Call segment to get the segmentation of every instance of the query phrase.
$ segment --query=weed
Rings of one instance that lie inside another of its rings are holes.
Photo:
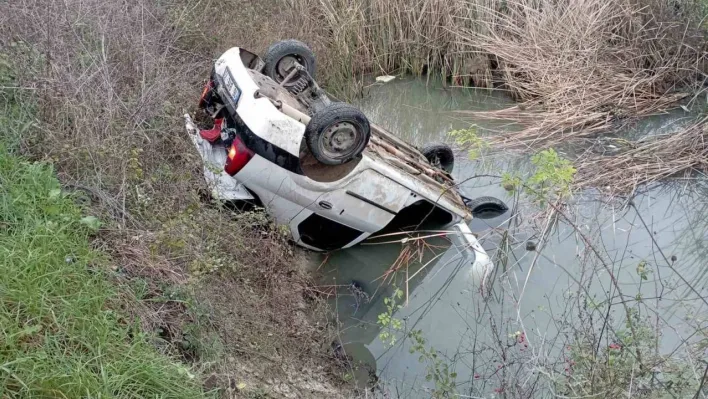
[[[8,54],[0,52],[0,137],[2,137],[5,150],[15,153],[20,149],[21,144],[29,132],[34,129],[37,123],[36,119],[34,115],[35,109],[35,104],[26,98],[29,97],[26,89],[17,86],[16,75]]]
[[[451,369],[450,363],[440,355],[438,351],[431,347],[426,346],[426,341],[422,334],[422,330],[412,330],[408,335],[413,343],[409,350],[410,354],[419,353],[418,361],[421,363],[426,363],[427,372],[425,377],[426,381],[431,381],[435,383],[435,388],[432,393],[432,397],[436,399],[454,397],[456,392],[456,383],[457,373]]]
[[[135,333],[120,312],[114,309],[118,293],[108,282],[102,267],[107,263],[104,255],[91,249],[87,238],[95,232],[90,224],[82,223],[82,214],[67,195],[62,193],[51,167],[45,164],[26,162],[8,154],[3,147],[0,151],[0,225],[0,279],[3,301],[0,311],[3,341],[0,351],[3,396],[10,398],[59,396],[66,397],[177,397],[186,398],[202,397],[201,389],[188,369],[156,352],[143,332]]]
[[[267,399],[272,397],[262,388],[258,388],[252,391],[251,391],[247,394],[247,398],[250,399]]]
[[[542,203],[555,200],[567,196],[571,194],[571,186],[576,171],[569,160],[560,157],[556,151],[551,148],[540,152],[536,154],[530,159],[535,168],[535,173],[529,178],[527,182],[529,189],[533,192],[537,202]]]
[[[539,152],[531,157],[531,163],[534,167],[533,172],[527,176],[521,176],[515,173],[503,172],[501,179],[501,184],[504,189],[510,192],[523,191],[533,203],[543,206],[550,202],[556,202],[570,196],[573,192],[576,170],[570,161],[560,156],[553,148]]]
[[[403,335],[411,340],[409,354],[419,354],[419,363],[426,363],[426,381],[435,383],[435,388],[432,392],[432,398],[443,398],[452,397],[455,392],[457,373],[452,370],[450,364],[434,348],[426,346],[426,341],[421,330],[404,331],[404,322],[393,315],[403,307],[397,303],[403,298],[404,292],[396,287],[391,296],[383,299],[387,310],[378,315],[377,325],[382,328],[378,338],[388,347],[394,347],[398,341],[399,335]]]
[[[658,393],[663,391],[673,397],[689,397],[696,392],[697,384],[693,376],[694,371],[690,365],[656,353],[654,345],[656,331],[648,321],[641,318],[637,309],[632,308],[624,327],[616,331],[616,339],[598,346],[592,336],[581,333],[577,335],[572,345],[567,345],[564,355],[564,370],[555,381],[557,392],[568,395],[575,395],[593,392],[604,392],[614,397],[626,394],[626,386],[636,386],[635,391],[651,397],[663,397],[661,396],[650,396],[652,392]],[[655,368],[647,368],[637,361],[635,350],[639,351],[646,362],[657,365]],[[630,322],[634,327],[634,334],[630,328]]]
[[[449,135],[460,145],[468,149],[468,155],[470,159],[474,160],[480,157],[483,151],[489,148],[488,142],[478,135],[477,129],[474,126],[466,129],[453,130],[449,132]]]
[[[396,344],[398,333],[403,330],[403,322],[399,319],[393,317],[394,313],[403,307],[397,303],[403,296],[403,291],[397,288],[390,297],[384,299],[384,303],[387,309],[386,312],[379,314],[378,317],[377,324],[383,329],[379,334],[379,339],[390,348]]]

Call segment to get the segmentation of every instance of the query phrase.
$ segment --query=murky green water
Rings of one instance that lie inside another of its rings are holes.
[[[708,255],[708,188],[705,184],[687,182],[651,189],[633,200],[637,207],[605,206],[589,192],[574,198],[573,217],[577,230],[566,223],[559,224],[540,253],[526,251],[526,240],[534,240],[546,221],[536,219],[537,209],[521,203],[511,223],[512,212],[492,219],[472,221],[471,228],[481,236],[487,252],[495,253],[506,230],[511,238],[507,264],[498,259],[492,294],[485,300],[471,284],[467,268],[460,260],[460,255],[442,239],[427,240],[427,248],[417,260],[388,279],[382,278],[401,253],[403,244],[362,245],[312,260],[319,268],[322,289],[334,289],[338,294],[330,300],[343,327],[339,337],[347,354],[373,367],[393,397],[430,397],[435,384],[425,380],[432,363],[418,352],[410,354],[411,340],[394,331],[397,343],[381,342],[378,316],[388,310],[382,299],[390,297],[396,287],[406,293],[393,317],[403,321],[404,330],[420,329],[428,347],[434,348],[455,370],[458,393],[490,396],[517,361],[515,370],[528,369],[532,359],[557,357],[569,341],[567,325],[558,322],[561,318],[580,325],[595,322],[574,317],[574,306],[589,306],[576,303],[580,281],[599,307],[608,296],[618,302],[617,288],[626,302],[645,300],[648,311],[640,317],[660,319],[662,334],[660,346],[665,353],[681,349],[682,338],[695,329],[696,319],[687,317],[706,311],[706,305],[695,297],[705,294],[708,280],[706,262]],[[444,88],[418,80],[399,80],[383,85],[373,85],[359,105],[371,119],[416,145],[435,141],[450,142],[446,132],[471,125],[451,110],[493,110],[511,104],[500,92]],[[459,182],[477,174],[500,174],[504,171],[526,172],[530,165],[526,157],[497,156],[470,162],[463,151],[456,158],[455,177]],[[687,117],[680,113],[649,118],[623,134],[635,137],[667,131]],[[498,179],[482,177],[461,184],[468,196],[495,196],[511,204],[515,201],[500,186]],[[524,329],[528,332],[528,347],[502,348],[512,332]],[[594,240],[605,263],[590,260],[579,231]],[[485,135],[512,128],[505,123],[474,121]],[[612,271],[620,284],[612,285],[607,268]],[[644,279],[636,267],[646,261]],[[361,381],[367,378],[365,370],[356,373]]]

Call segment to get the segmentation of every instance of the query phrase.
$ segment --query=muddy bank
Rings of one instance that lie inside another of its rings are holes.
[[[259,393],[275,398],[348,398],[354,395],[340,378],[346,371],[345,365],[335,358],[330,343],[336,336],[334,326],[329,324],[326,316],[329,310],[310,288],[309,271],[305,269],[300,250],[295,250],[296,254],[292,262],[276,265],[280,270],[268,277],[268,292],[264,292],[257,282],[247,281],[240,277],[231,276],[209,277],[195,287],[195,298],[208,314],[210,326],[218,335],[223,345],[223,353],[216,366],[208,368],[206,384],[221,388],[227,396],[239,393],[248,398]]]
[[[156,230],[132,230],[128,236],[118,230],[103,232],[97,239],[112,257],[112,268],[117,274],[116,283],[133,289],[122,306],[146,332],[155,334],[154,345],[191,366],[195,377],[202,380],[205,391],[216,391],[221,397],[236,398],[263,395],[267,397],[313,398],[352,397],[354,393],[342,377],[346,372],[346,364],[332,352],[331,343],[336,337],[336,328],[326,317],[329,311],[312,286],[306,252],[292,245],[284,234],[261,213],[237,213],[217,205],[201,202],[195,209],[165,222]]]

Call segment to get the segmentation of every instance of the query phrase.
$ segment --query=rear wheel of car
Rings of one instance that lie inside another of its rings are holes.
[[[426,145],[422,148],[421,152],[432,165],[448,173],[452,173],[454,166],[454,153],[449,145],[438,143],[431,143]]]
[[[465,199],[465,204],[474,217],[481,219],[490,219],[501,215],[508,211],[508,206],[502,201],[494,197],[488,196],[485,196],[472,199]]]
[[[292,70],[296,63],[302,65],[310,76],[314,79],[316,70],[316,60],[313,52],[305,43],[292,39],[277,42],[271,45],[266,52],[264,58],[265,65],[264,74],[272,78],[275,82],[279,84],[285,80]],[[298,71],[284,86],[289,87],[296,84],[303,74]]]
[[[338,165],[346,163],[359,156],[364,150],[370,138],[370,124],[365,115],[358,109],[346,103],[331,103],[318,110],[312,117],[305,130],[305,139],[309,150],[318,162],[328,165]]]

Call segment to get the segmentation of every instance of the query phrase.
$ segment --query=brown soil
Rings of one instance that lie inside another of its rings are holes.
[[[362,159],[360,156],[351,161],[341,165],[325,165],[316,160],[303,141],[300,151],[300,162],[304,175],[318,182],[335,182],[345,177],[353,171]]]
[[[166,223],[159,231],[104,231],[96,243],[110,252],[117,284],[134,288],[126,291],[121,307],[146,331],[155,333],[157,346],[196,367],[201,373],[206,390],[217,390],[223,398],[250,398],[255,396],[279,398],[327,398],[350,397],[351,389],[341,380],[348,366],[336,357],[330,346],[336,336],[335,327],[327,321],[328,307],[312,288],[306,253],[287,243],[287,237],[261,213],[234,214],[226,210],[203,205],[189,214]]]
[[[208,278],[198,287],[196,295],[200,302],[210,310],[210,318],[222,341],[228,345],[224,347],[224,355],[213,374],[226,394],[231,397],[246,396],[248,392],[261,392],[272,397],[297,398],[333,398],[344,397],[341,386],[333,384],[332,373],[339,373],[333,366],[329,341],[322,339],[329,335],[331,326],[327,325],[323,316],[325,311],[324,304],[307,298],[306,271],[296,264],[275,278],[274,296],[254,295],[255,291],[250,284],[232,279]]]

